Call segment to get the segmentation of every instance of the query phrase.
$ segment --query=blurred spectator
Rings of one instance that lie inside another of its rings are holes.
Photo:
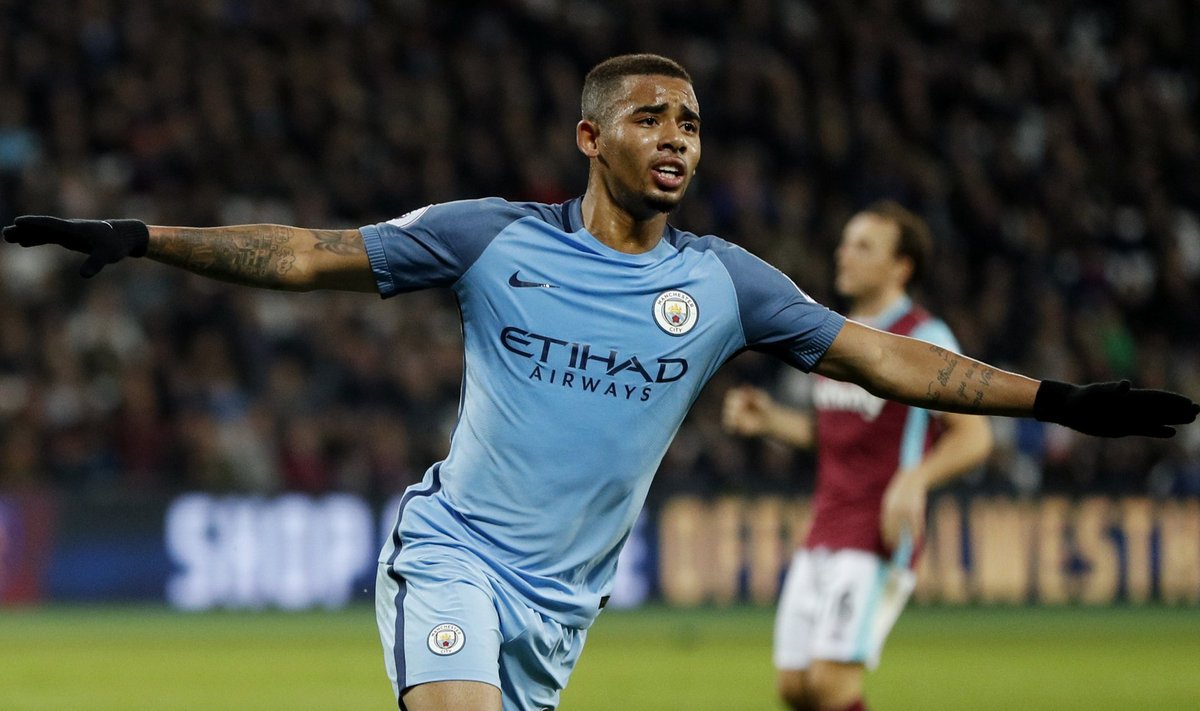
[[[777,264],[814,297],[832,305],[829,255],[848,214],[877,197],[895,198],[929,219],[940,242],[937,273],[923,298],[948,319],[967,353],[1027,373],[1072,380],[1129,377],[1152,386],[1200,394],[1200,51],[1194,40],[1200,5],[1182,0],[1020,4],[995,0],[827,3],[802,0],[719,2],[521,0],[493,5],[357,0],[138,3],[131,0],[0,1],[0,222],[22,213],[141,218],[160,224],[288,223],[338,228],[388,219],[431,201],[483,196],[559,201],[582,190],[586,168],[572,136],[583,74],[610,54],[647,49],[676,57],[692,70],[705,116],[705,158],[697,182],[674,221],[689,231],[721,233]],[[420,294],[392,304],[342,293],[280,296],[209,283],[151,265],[118,265],[92,283],[79,283],[70,255],[0,247],[0,485],[172,490],[191,486],[236,491],[348,489],[382,496],[402,489],[445,452],[455,416],[461,361],[454,302],[444,295]],[[1168,443],[1096,442],[1029,421],[1004,426],[985,480],[1005,491],[1133,491],[1172,495],[1200,492],[1195,433]],[[805,461],[717,439],[713,408],[701,400],[666,461],[654,492],[796,490]],[[777,383],[781,367],[765,358],[743,356],[729,365],[730,380]]]
[[[327,465],[321,428],[315,418],[302,416],[283,423],[282,428],[279,462],[283,485],[288,490],[312,493],[319,493],[330,490],[333,484],[330,470]]]
[[[113,414],[110,432],[115,445],[122,482],[129,491],[156,493],[174,488],[179,484],[176,469],[179,465],[175,458],[175,433],[163,410],[161,394],[149,371],[132,368],[123,375],[120,385],[120,405]]]

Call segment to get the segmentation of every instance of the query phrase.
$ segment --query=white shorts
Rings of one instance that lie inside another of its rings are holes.
[[[915,587],[915,574],[906,567],[891,564],[868,552],[856,550],[801,549],[795,555],[785,580],[777,612],[774,641],[774,664],[779,670],[799,670],[807,668],[813,659],[851,663],[861,663],[871,670],[877,666],[884,641]]]

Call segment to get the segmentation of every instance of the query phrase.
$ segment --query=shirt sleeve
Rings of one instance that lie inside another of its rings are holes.
[[[844,317],[813,300],[780,271],[740,247],[730,245],[718,253],[732,279],[738,302],[739,315],[747,347],[769,353],[806,372],[814,368],[845,324]]]
[[[453,285],[470,267],[493,239],[508,225],[526,215],[519,207],[498,198],[487,198],[429,205],[412,211],[396,219],[361,227],[360,230],[373,274],[382,297],[433,287]]]

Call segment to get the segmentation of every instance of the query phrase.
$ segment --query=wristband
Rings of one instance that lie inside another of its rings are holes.
[[[1067,410],[1067,401],[1073,391],[1080,390],[1078,386],[1063,382],[1050,380],[1042,380],[1036,394],[1033,409],[1033,417],[1039,421],[1061,423]]]
[[[128,256],[135,257],[144,257],[148,250],[149,236],[148,226],[140,220],[132,219],[113,219],[104,221],[112,227],[117,236],[130,245]]]

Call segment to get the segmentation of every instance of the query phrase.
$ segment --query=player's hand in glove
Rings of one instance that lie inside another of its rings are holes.
[[[1129,381],[1096,383],[1080,386],[1061,382],[1046,380],[1041,383],[1036,395],[1033,411],[1035,418],[1041,421],[1058,423],[1090,435],[1113,437],[1136,435],[1162,438],[1171,437],[1176,433],[1173,426],[1194,422],[1200,410],[1200,405],[1183,395],[1164,390],[1132,388]]]
[[[55,217],[26,215],[15,218],[15,223],[2,229],[5,241],[27,247],[49,244],[55,244],[89,255],[78,272],[85,278],[93,277],[105,266],[116,262],[126,257],[141,257],[146,254],[149,241],[149,230],[144,222],[130,219],[105,220],[63,219]]]

